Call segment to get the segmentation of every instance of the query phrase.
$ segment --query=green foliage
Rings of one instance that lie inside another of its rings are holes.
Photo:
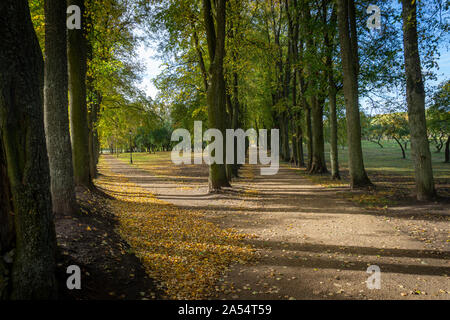
[[[388,114],[383,114],[374,116],[370,118],[370,127],[369,131],[371,135],[378,137],[383,137],[387,139],[391,139],[395,140],[401,149],[403,158],[406,158],[405,149],[407,148],[407,144],[409,140],[409,129],[408,118],[406,113],[392,113]]]
[[[36,34],[42,51],[44,51],[45,47],[45,25],[44,4],[44,0],[28,0],[30,11],[31,17]]]
[[[94,107],[99,104],[98,116],[93,118],[93,128],[97,129],[102,147],[109,148],[112,144],[120,148],[127,148],[131,129],[134,143],[138,148],[161,147],[168,144],[167,135],[175,128],[182,127],[192,131],[195,119],[207,124],[206,87],[210,58],[208,53],[201,0],[86,0],[86,34],[89,44],[87,77],[89,114],[97,112]],[[240,104],[240,126],[245,127],[270,128],[278,126],[279,114],[287,114],[287,119],[295,118],[305,130],[304,102],[314,97],[328,98],[327,72],[331,71],[338,90],[338,144],[346,146],[346,117],[341,89],[342,74],[335,14],[335,1],[274,1],[229,0],[227,4],[226,55],[224,63],[227,94]],[[360,63],[360,94],[370,99],[377,114],[384,104],[387,108],[386,114],[373,117],[361,116],[363,135],[367,140],[379,142],[383,139],[398,139],[404,145],[409,135],[406,117],[401,113],[404,96],[393,97],[392,90],[404,91],[403,51],[400,7],[387,0],[376,1],[382,12],[382,31],[374,32],[366,28],[366,8],[371,2],[366,0],[356,2]],[[421,57],[426,78],[432,78],[441,44],[448,38],[448,22],[442,18],[450,9],[439,0],[420,1],[418,13]],[[156,42],[165,67],[154,83],[160,92],[156,103],[138,89],[142,67],[136,59],[136,49],[141,40]],[[438,148],[449,134],[448,81],[441,85],[427,111],[429,138]],[[42,49],[44,41],[44,19],[43,0],[29,0],[33,23]],[[299,56],[297,61],[293,58],[290,46],[292,21],[299,22],[298,50]],[[325,137],[329,136],[328,110],[325,102],[324,124]],[[292,89],[294,72],[296,74],[297,98],[295,107]],[[324,33],[329,35],[330,48],[325,45]],[[325,64],[327,53],[331,53],[331,65]],[[144,28],[145,33],[135,31]]]
[[[436,148],[437,152],[440,152],[445,142],[450,136],[450,81],[448,80],[439,85],[438,89],[435,93],[432,99],[432,104],[427,110],[427,125],[430,139]]]
[[[139,150],[145,150],[149,152],[151,151],[155,151],[155,149],[162,149],[167,150],[171,144],[171,138],[172,130],[171,126],[167,123],[162,123],[153,128],[144,126],[138,128],[136,138],[135,136],[134,142],[136,146]]]

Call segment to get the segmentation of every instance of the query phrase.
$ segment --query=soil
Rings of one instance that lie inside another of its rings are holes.
[[[93,192],[88,190],[77,190],[77,199],[80,205],[80,211],[70,216],[55,216],[55,223],[58,247],[57,262],[57,279],[60,284],[59,293],[59,298],[63,300],[117,300],[158,299],[161,293],[156,289],[155,282],[148,277],[138,258],[132,253],[129,247],[116,232],[117,222],[108,206],[108,196],[98,191]],[[69,290],[66,285],[67,278],[71,275],[66,273],[69,265],[78,265],[81,270],[81,290]]]

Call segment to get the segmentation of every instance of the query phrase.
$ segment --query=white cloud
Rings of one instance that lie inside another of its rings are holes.
[[[154,99],[158,93],[157,89],[152,82],[155,77],[163,70],[162,63],[157,57],[156,50],[141,43],[137,50],[137,54],[140,61],[144,66],[145,70],[143,73],[143,78],[141,83],[139,87],[146,92],[146,94]]]

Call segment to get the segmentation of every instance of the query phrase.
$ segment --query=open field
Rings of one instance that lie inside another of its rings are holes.
[[[381,141],[383,148],[374,143],[367,141],[362,141],[365,167],[369,174],[376,172],[380,172],[388,174],[393,174],[408,177],[413,177],[414,173],[413,163],[410,156],[410,147],[408,144],[408,149],[406,153],[407,157],[406,159],[402,159],[400,148],[396,142],[387,140],[388,141]],[[435,148],[431,145],[434,177],[440,179],[450,179],[450,163],[444,163],[444,152],[435,153]],[[339,148],[340,165],[346,169],[348,158],[347,148],[343,149]],[[326,148],[327,157],[329,158],[329,146],[327,143]]]

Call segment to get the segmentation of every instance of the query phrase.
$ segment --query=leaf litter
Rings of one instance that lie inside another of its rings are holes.
[[[249,237],[232,229],[222,229],[207,221],[203,212],[183,209],[159,199],[147,190],[129,181],[126,177],[112,172],[106,161],[102,160],[99,165],[101,176],[95,181],[97,186],[114,198],[109,204],[119,221],[118,231],[122,238],[129,244],[136,255],[142,262],[149,276],[160,282],[160,286],[169,299],[204,299],[217,294],[217,288],[224,292],[231,288],[232,284],[225,282],[217,286],[218,281],[233,263],[245,264],[251,262],[256,257],[256,250],[249,245],[245,244],[243,240]]]

